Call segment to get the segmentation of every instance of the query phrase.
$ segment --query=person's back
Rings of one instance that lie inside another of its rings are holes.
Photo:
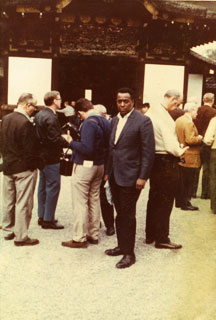
[[[2,124],[3,150],[2,148],[4,162],[3,167],[3,172],[6,174],[12,174],[24,171],[31,168],[32,170],[32,167],[26,158],[29,154],[29,152],[26,156],[26,149],[28,148],[30,153],[33,145],[26,146],[26,144],[29,140],[25,139],[25,134],[30,133],[32,125],[28,119],[22,114],[15,112],[7,115],[3,118]]]
[[[206,93],[203,97],[203,106],[201,106],[198,110],[197,117],[194,122],[199,134],[203,136],[204,136],[208,127],[210,121],[215,115],[216,117],[216,109],[213,108],[214,100],[214,94],[212,93]],[[210,191],[209,190],[209,175],[210,153],[210,147],[203,144],[201,148],[201,154],[200,152],[201,157],[202,167],[202,185],[201,198],[204,199],[208,199]]]
[[[199,134],[203,136],[204,136],[207,129],[209,123],[212,117],[216,116],[216,109],[215,109],[212,107],[214,103],[214,94],[210,93],[206,93],[203,98],[203,105],[198,108],[197,116],[195,120],[194,121],[195,124]]]
[[[96,166],[97,165],[104,164],[107,155],[109,139],[110,125],[109,121],[103,117],[96,115],[90,115],[83,123],[80,130],[81,138],[81,145],[78,141],[77,145],[78,149],[75,150],[74,158],[74,162],[77,163],[82,164],[84,160],[92,160]]]
[[[42,151],[46,158],[46,162],[47,164],[51,164],[58,163],[59,161],[62,150],[64,140],[61,136],[61,127],[59,122],[56,116],[53,112],[53,111],[46,107],[38,113],[35,118],[35,120],[37,135],[40,141]]]
[[[99,115],[95,112],[91,101],[81,97],[76,103],[75,109],[83,121],[80,131],[81,141],[73,141],[71,136],[67,137],[69,143],[69,147],[74,151],[72,155],[74,164],[72,178],[72,197],[73,219],[73,238],[69,241],[62,242],[62,245],[71,248],[86,248],[89,242],[93,244],[97,244],[98,240],[100,225],[100,186],[104,172],[104,164],[106,156],[106,151],[108,146],[109,126],[110,125],[109,121]]]

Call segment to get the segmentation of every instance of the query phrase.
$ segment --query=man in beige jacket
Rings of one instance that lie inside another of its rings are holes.
[[[197,105],[193,103],[187,103],[184,108],[185,114],[180,117],[176,120],[176,131],[181,148],[182,147],[190,146],[189,148],[181,158],[180,164],[180,173],[181,177],[179,185],[178,192],[176,198],[176,206],[181,208],[183,210],[198,210],[198,207],[193,206],[190,201],[191,200],[195,169],[200,167],[200,147],[202,142],[203,136],[199,135],[196,127],[193,121],[197,115]]]

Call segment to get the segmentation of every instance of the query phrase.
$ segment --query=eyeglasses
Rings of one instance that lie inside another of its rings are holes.
[[[29,105],[35,108],[37,108],[37,106],[33,104],[31,104]]]
[[[62,98],[55,98],[55,100],[62,100]]]

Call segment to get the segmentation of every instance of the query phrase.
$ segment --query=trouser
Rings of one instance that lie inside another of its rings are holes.
[[[201,148],[200,154],[201,158],[202,168],[203,169],[202,176],[202,187],[201,198],[208,198],[209,196],[210,191],[209,190],[209,174],[210,156],[210,151],[211,151],[210,147],[203,144]]]
[[[147,205],[146,226],[146,238],[154,239],[158,242],[167,242],[169,238],[169,227],[170,217],[177,188],[178,181],[179,177],[179,171],[178,158],[171,155],[162,155],[156,154],[154,164],[151,172],[150,181],[150,185],[149,196]]]
[[[194,197],[198,196],[197,195],[197,191],[199,182],[200,168],[194,168],[194,172],[193,183],[192,192],[191,196]]]
[[[3,231],[5,236],[9,234],[15,233],[15,241],[21,241],[27,239],[28,235],[28,231],[32,214],[33,204],[33,198],[37,177],[37,170],[32,171],[28,170],[20,173],[9,175],[4,175],[3,182],[3,216],[2,225]]]
[[[190,199],[191,201],[192,193],[193,189],[194,177],[196,173],[196,168],[191,168],[180,166],[179,167],[179,173],[180,175],[178,183],[178,187],[176,195],[176,203],[179,207],[183,207],[189,205]]]
[[[216,213],[216,149],[211,149],[210,160],[210,197],[211,209],[215,215]]]
[[[71,182],[72,184],[72,199],[73,221],[73,240],[78,242],[82,242],[86,241],[86,236],[89,235],[92,239],[97,240],[98,238],[100,227],[100,186],[101,182],[104,172],[104,165],[95,165],[91,168],[83,167],[84,165],[74,164]]]
[[[112,205],[107,201],[106,192],[105,188],[104,187],[105,182],[103,179],[100,188],[100,199],[101,211],[103,219],[105,226],[107,229],[113,227],[114,227],[114,210],[113,205]]]
[[[38,188],[38,214],[39,218],[43,218],[44,221],[54,221],[55,217],[55,212],[59,195],[60,189],[60,176],[59,169],[60,165],[61,164],[57,163],[55,164],[47,165],[41,170],[40,171],[40,176]]]
[[[117,214],[116,219],[116,229],[118,245],[124,255],[127,254],[133,254],[134,252],[135,241],[136,229],[136,203],[138,199],[140,194],[140,190],[137,190],[135,186],[129,187],[119,186],[116,182],[113,173],[110,179],[110,184],[113,200]]]

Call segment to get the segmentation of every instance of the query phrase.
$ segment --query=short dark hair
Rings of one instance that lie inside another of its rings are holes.
[[[116,93],[116,97],[119,93],[129,93],[131,97],[132,100],[134,100],[134,91],[131,89],[127,87],[123,87],[119,89],[118,89]]]
[[[77,100],[75,106],[75,110],[76,112],[81,111],[86,112],[94,108],[92,102],[89,100],[85,98],[81,98]]]
[[[143,103],[137,106],[136,108],[137,110],[141,110],[142,108],[146,107],[150,108],[150,104],[147,102],[145,103]]]
[[[44,97],[44,102],[46,106],[50,106],[53,104],[54,98],[55,100],[58,95],[60,96],[60,92],[58,91],[49,91],[51,92],[47,92]]]

